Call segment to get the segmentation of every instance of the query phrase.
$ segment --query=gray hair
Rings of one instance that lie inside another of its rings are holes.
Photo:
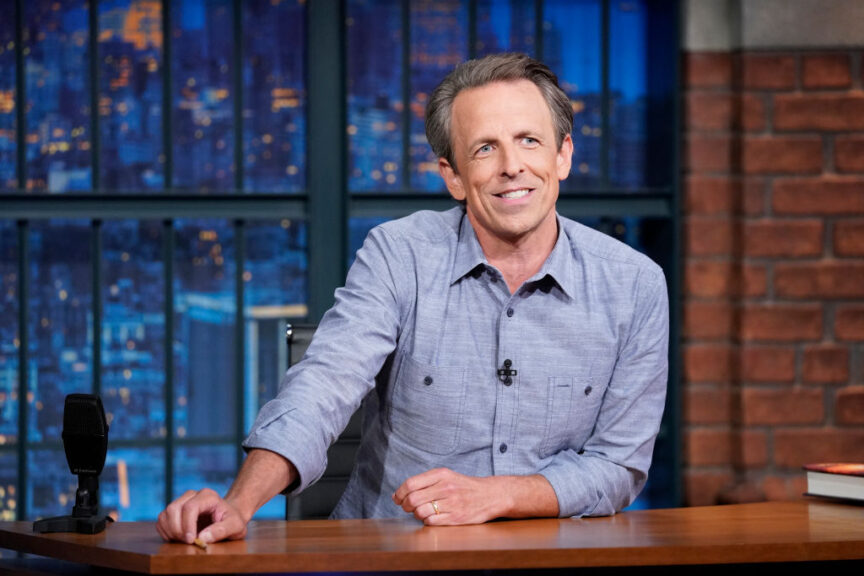
[[[573,114],[570,100],[564,91],[559,87],[557,77],[545,64],[524,54],[518,53],[501,53],[470,60],[459,64],[433,91],[426,109],[425,126],[427,139],[435,155],[440,158],[445,158],[452,168],[457,171],[450,135],[452,105],[455,98],[462,90],[483,86],[494,82],[503,81],[530,80],[539,88],[550,110],[556,134],[556,143],[559,150],[566,136],[571,133],[573,124]]]

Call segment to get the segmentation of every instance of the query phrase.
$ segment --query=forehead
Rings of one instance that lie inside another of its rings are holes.
[[[451,125],[451,133],[456,140],[483,136],[475,133],[492,130],[543,131],[554,131],[551,112],[539,88],[532,81],[522,79],[513,81],[501,81],[463,90],[454,99],[452,108]]]

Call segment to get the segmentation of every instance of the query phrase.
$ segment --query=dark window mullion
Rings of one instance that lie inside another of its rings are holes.
[[[19,308],[18,312],[19,324],[18,377],[18,451],[17,520],[24,520],[27,516],[27,470],[28,386],[27,369],[29,358],[28,350],[29,342],[28,326],[29,316],[28,311],[29,279],[29,221],[18,221],[18,292]]]
[[[171,63],[172,27],[171,14],[172,4],[171,0],[163,0],[162,7],[162,32],[163,44],[162,57],[163,61],[161,70],[163,83],[162,108],[162,116],[164,167],[164,189],[169,192],[173,185],[173,164],[172,119],[173,113],[172,102]],[[166,277],[166,281],[171,279]]]
[[[89,0],[89,41],[90,63],[89,69],[90,73],[90,122],[91,178],[91,186],[93,191],[98,191],[101,187],[99,156],[100,152],[100,140],[98,111],[99,91],[98,30],[98,0]]]
[[[477,25],[477,0],[468,0],[468,36],[469,40],[468,45],[468,59],[474,59],[477,54],[477,40],[478,36]]]
[[[15,96],[16,116],[16,169],[17,188],[23,192],[26,188],[27,169],[26,158],[26,81],[24,57],[23,53],[24,47],[24,0],[16,0],[15,4],[16,12],[15,46],[16,64],[16,92]]]
[[[103,314],[101,293],[102,275],[102,232],[103,228],[101,220],[95,219],[92,222],[91,238],[92,310],[93,333],[92,384],[93,393],[99,395],[101,391],[102,374],[102,320]]]
[[[402,27],[402,101],[403,105],[401,118],[402,130],[402,187],[407,190],[411,188],[411,156],[410,152],[411,130],[411,115],[410,111],[411,93],[411,23],[410,0],[403,0],[401,5]]]
[[[544,58],[543,50],[544,28],[544,0],[534,0],[535,16],[535,41],[534,45],[535,53],[535,58],[542,61]]]
[[[601,105],[602,127],[600,160],[601,164],[601,186],[608,189],[610,180],[609,169],[609,159],[611,139],[610,134],[611,121],[610,116],[611,107],[610,102],[610,49],[611,45],[610,30],[610,0],[603,0],[601,11],[601,86],[602,94]]]
[[[242,464],[244,452],[241,445],[245,435],[244,409],[245,391],[245,361],[246,357],[244,311],[245,292],[244,283],[244,273],[246,254],[246,243],[245,224],[243,220],[236,220],[234,224],[235,228],[235,289],[236,293],[235,332],[235,413],[236,422],[235,443],[237,454],[237,469]]]
[[[244,189],[244,145],[243,136],[244,132],[243,119],[243,75],[242,71],[243,61],[243,21],[242,0],[233,0],[233,30],[234,36],[233,53],[234,115],[234,162],[235,166],[234,179],[235,193],[240,194]]]
[[[173,499],[174,471],[173,461],[174,443],[174,356],[173,352],[174,332],[174,300],[173,277],[174,239],[174,224],[172,220],[166,220],[163,224],[163,250],[165,325],[164,338],[165,392],[165,438],[164,442],[165,452],[165,500],[166,506]]]

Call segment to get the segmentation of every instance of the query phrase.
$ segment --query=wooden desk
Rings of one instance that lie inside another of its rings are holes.
[[[32,522],[0,522],[0,547],[82,564],[152,574],[351,571],[497,570],[573,567],[616,567],[801,562],[864,559],[864,506],[809,500],[798,501],[624,512],[614,517],[581,519],[506,521],[466,527],[423,527],[411,520],[269,521],[251,523],[247,540],[212,544],[205,551],[186,544],[162,542],[151,523],[115,523],[98,535],[32,534]]]

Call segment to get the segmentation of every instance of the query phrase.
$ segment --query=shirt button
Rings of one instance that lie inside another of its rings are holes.
[[[584,394],[587,396],[590,395],[593,389],[592,386],[588,385],[584,390]]]
[[[423,383],[428,386],[432,384],[433,383],[433,379],[432,377],[427,375],[427,376],[424,377]]]
[[[508,448],[506,443],[502,443],[499,447],[499,450],[502,454],[506,452]]]
[[[514,314],[514,309],[509,307],[506,313],[508,317],[512,317]]]

